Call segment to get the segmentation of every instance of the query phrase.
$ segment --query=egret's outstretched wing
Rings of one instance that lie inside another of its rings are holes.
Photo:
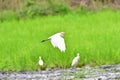
[[[51,36],[47,39],[45,40],[40,41],[42,42],[46,42],[44,41],[50,40],[52,45],[54,46],[52,47],[56,47],[59,48],[61,52],[65,52],[66,48],[64,38],[63,39],[64,32],[60,32],[62,33],[57,33]]]
[[[56,39],[51,39],[51,44],[52,44],[54,48],[57,47],[57,43]]]
[[[51,42],[51,44],[54,46],[52,47],[57,47],[57,36],[53,36],[49,38]]]
[[[65,42],[63,38],[60,36],[52,36],[51,39],[51,44],[55,47],[59,48],[61,52],[65,52],[66,48],[65,46]]]
[[[65,52],[66,48],[64,39],[61,37],[59,37],[57,42],[57,46],[60,50],[61,52]]]

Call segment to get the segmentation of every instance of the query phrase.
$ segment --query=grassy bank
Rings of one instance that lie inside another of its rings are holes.
[[[79,64],[78,66],[82,66],[86,64],[94,65],[109,64],[113,64],[120,63],[120,11],[103,11],[95,13],[79,14],[71,14],[54,16],[40,17],[32,19],[21,20],[19,21],[14,20],[1,22],[0,25],[0,70],[35,70],[40,68],[38,65],[38,60],[40,55],[44,59],[45,65],[43,66],[52,68],[56,67],[60,67],[65,68],[70,67],[71,62],[74,57],[79,51],[80,55],[80,59]],[[40,41],[47,38],[53,34],[57,32],[61,32],[62,31],[66,32],[65,36],[64,36],[67,48],[66,52],[65,53],[61,53],[58,49],[54,48],[53,47],[50,42],[42,43],[40,43]]]

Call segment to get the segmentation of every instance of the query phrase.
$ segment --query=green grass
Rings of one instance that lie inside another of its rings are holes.
[[[62,68],[66,68],[70,67],[71,62],[78,52],[80,53],[80,60],[78,66],[82,66],[86,64],[89,64],[93,66],[95,65],[110,64],[115,64],[120,63],[120,11],[113,11],[107,10],[109,11],[103,11],[94,13],[80,14],[71,14],[54,16],[40,17],[32,19],[20,20],[21,21],[13,20],[5,21],[0,23],[0,70],[10,70],[14,71],[19,70],[36,70],[40,69],[38,62],[39,56],[43,56],[41,57],[43,58],[45,63],[44,67],[48,67],[53,68],[57,67]],[[44,43],[40,43],[40,41],[47,38],[53,34],[62,31],[66,32],[65,36],[64,36],[67,48],[65,53],[61,53],[58,49],[54,48],[53,47],[49,41]]]

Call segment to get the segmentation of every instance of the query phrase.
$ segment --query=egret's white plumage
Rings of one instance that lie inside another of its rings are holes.
[[[65,43],[63,36],[64,36],[64,32],[59,32],[61,33],[57,33],[49,37],[48,40],[50,40],[52,45],[54,46],[52,47],[60,48],[58,49],[62,52],[65,52],[66,48]],[[46,40],[41,41],[44,42]]]
[[[78,52],[77,55],[73,60],[71,66],[74,66],[78,64],[80,57]]]
[[[44,64],[42,59],[40,55],[39,57],[39,65],[42,66],[44,65],[42,64]]]

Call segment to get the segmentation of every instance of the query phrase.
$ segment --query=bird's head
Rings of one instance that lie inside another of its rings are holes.
[[[41,56],[39,56],[39,59],[41,59]]]
[[[60,36],[63,37],[65,33],[66,32],[60,32]]]

